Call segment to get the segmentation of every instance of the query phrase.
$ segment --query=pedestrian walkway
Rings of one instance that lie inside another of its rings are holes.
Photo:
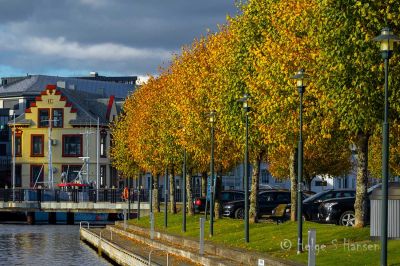
[[[167,252],[163,250],[157,249],[151,246],[127,237],[125,235],[117,233],[107,228],[91,228],[89,229],[83,229],[92,232],[97,237],[95,242],[91,241],[86,237],[82,237],[82,231],[81,234],[81,238],[88,242],[96,248],[101,256],[104,254],[117,263],[121,265],[178,265],[183,266],[200,265],[189,260]],[[103,244],[111,243],[114,248],[112,251]],[[123,255],[118,255],[118,253],[123,253]]]
[[[136,226],[131,224],[127,225],[122,222],[116,222],[115,225],[109,225],[105,228],[97,228],[85,229],[81,228],[81,238],[97,248],[100,253],[104,253],[113,260],[121,265],[204,265],[217,266],[248,265],[259,265],[278,266],[301,266],[302,264],[270,257],[266,254],[253,252],[246,250],[232,248],[206,241],[204,247],[204,253],[200,255],[200,245],[198,240],[177,236],[155,231],[152,240],[149,229]]]

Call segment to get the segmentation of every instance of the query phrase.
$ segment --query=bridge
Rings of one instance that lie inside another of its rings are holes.
[[[49,212],[49,223],[52,218],[56,212],[67,212],[67,223],[71,223],[71,218],[73,221],[74,213],[122,213],[130,209],[131,212],[136,212],[139,205],[141,211],[147,212],[150,210],[149,195],[148,190],[133,190],[129,190],[128,199],[124,199],[122,196],[123,189],[90,189],[86,188],[50,189],[41,188],[35,189],[22,189],[24,188],[12,189],[6,188],[0,190],[0,212],[26,212],[28,221],[34,217],[34,212]]]

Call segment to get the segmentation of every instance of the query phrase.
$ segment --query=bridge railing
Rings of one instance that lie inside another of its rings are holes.
[[[10,188],[0,188],[0,201],[7,202],[11,201],[18,202],[76,202],[74,203],[83,202],[109,202],[111,203],[124,202],[125,200],[122,196],[123,189],[115,189],[111,188],[107,189],[98,189],[100,190],[92,189],[55,189],[37,188],[39,189],[27,188],[17,188],[14,190]],[[142,201],[147,201],[147,198],[143,198]],[[131,200],[134,193],[131,193]]]
[[[125,202],[126,200],[123,196],[123,188],[102,188],[98,190],[86,188],[51,189],[45,188],[17,188],[14,190],[11,188],[0,188],[0,201],[7,202],[13,201],[16,202],[76,202],[74,203],[83,202],[111,202],[109,203]],[[129,197],[132,202],[137,202],[139,198],[141,202],[148,202],[150,193],[148,189],[135,189],[131,188],[129,192]],[[179,189],[175,189],[175,199],[178,203],[182,201],[182,191]],[[163,201],[165,195],[163,190],[159,188],[159,197],[160,201]]]

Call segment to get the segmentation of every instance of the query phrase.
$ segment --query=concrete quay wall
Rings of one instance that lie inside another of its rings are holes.
[[[115,244],[105,239],[85,228],[80,228],[80,234],[81,240],[87,241],[89,243],[93,246],[97,248],[98,252],[100,255],[103,253],[111,259],[120,265],[128,266],[133,265],[141,266],[145,266],[149,265],[147,259],[130,252]],[[153,262],[152,261],[151,265],[159,265]]]

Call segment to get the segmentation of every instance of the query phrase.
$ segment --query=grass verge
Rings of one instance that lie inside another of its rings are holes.
[[[297,223],[293,222],[287,222],[279,225],[269,222],[264,222],[250,225],[250,243],[244,243],[244,225],[243,221],[225,218],[214,221],[214,237],[209,237],[209,219],[205,224],[205,230],[206,240],[232,247],[237,247],[253,251],[265,253],[271,256],[306,263],[307,261],[307,251],[297,256]],[[352,228],[333,225],[305,222],[303,229],[303,243],[307,244],[307,231],[312,228],[316,229],[317,235],[317,265],[369,265],[380,265],[380,241],[371,241],[369,235],[369,228]],[[164,227],[164,213],[155,213],[155,230],[163,232],[198,239],[199,235],[199,221],[200,215],[191,216],[187,216],[187,232],[182,232],[182,214],[168,214],[168,228]],[[400,240],[390,240],[388,244],[388,265],[400,265]],[[139,220],[130,220],[129,223],[144,227],[150,227],[149,217],[143,217]]]

